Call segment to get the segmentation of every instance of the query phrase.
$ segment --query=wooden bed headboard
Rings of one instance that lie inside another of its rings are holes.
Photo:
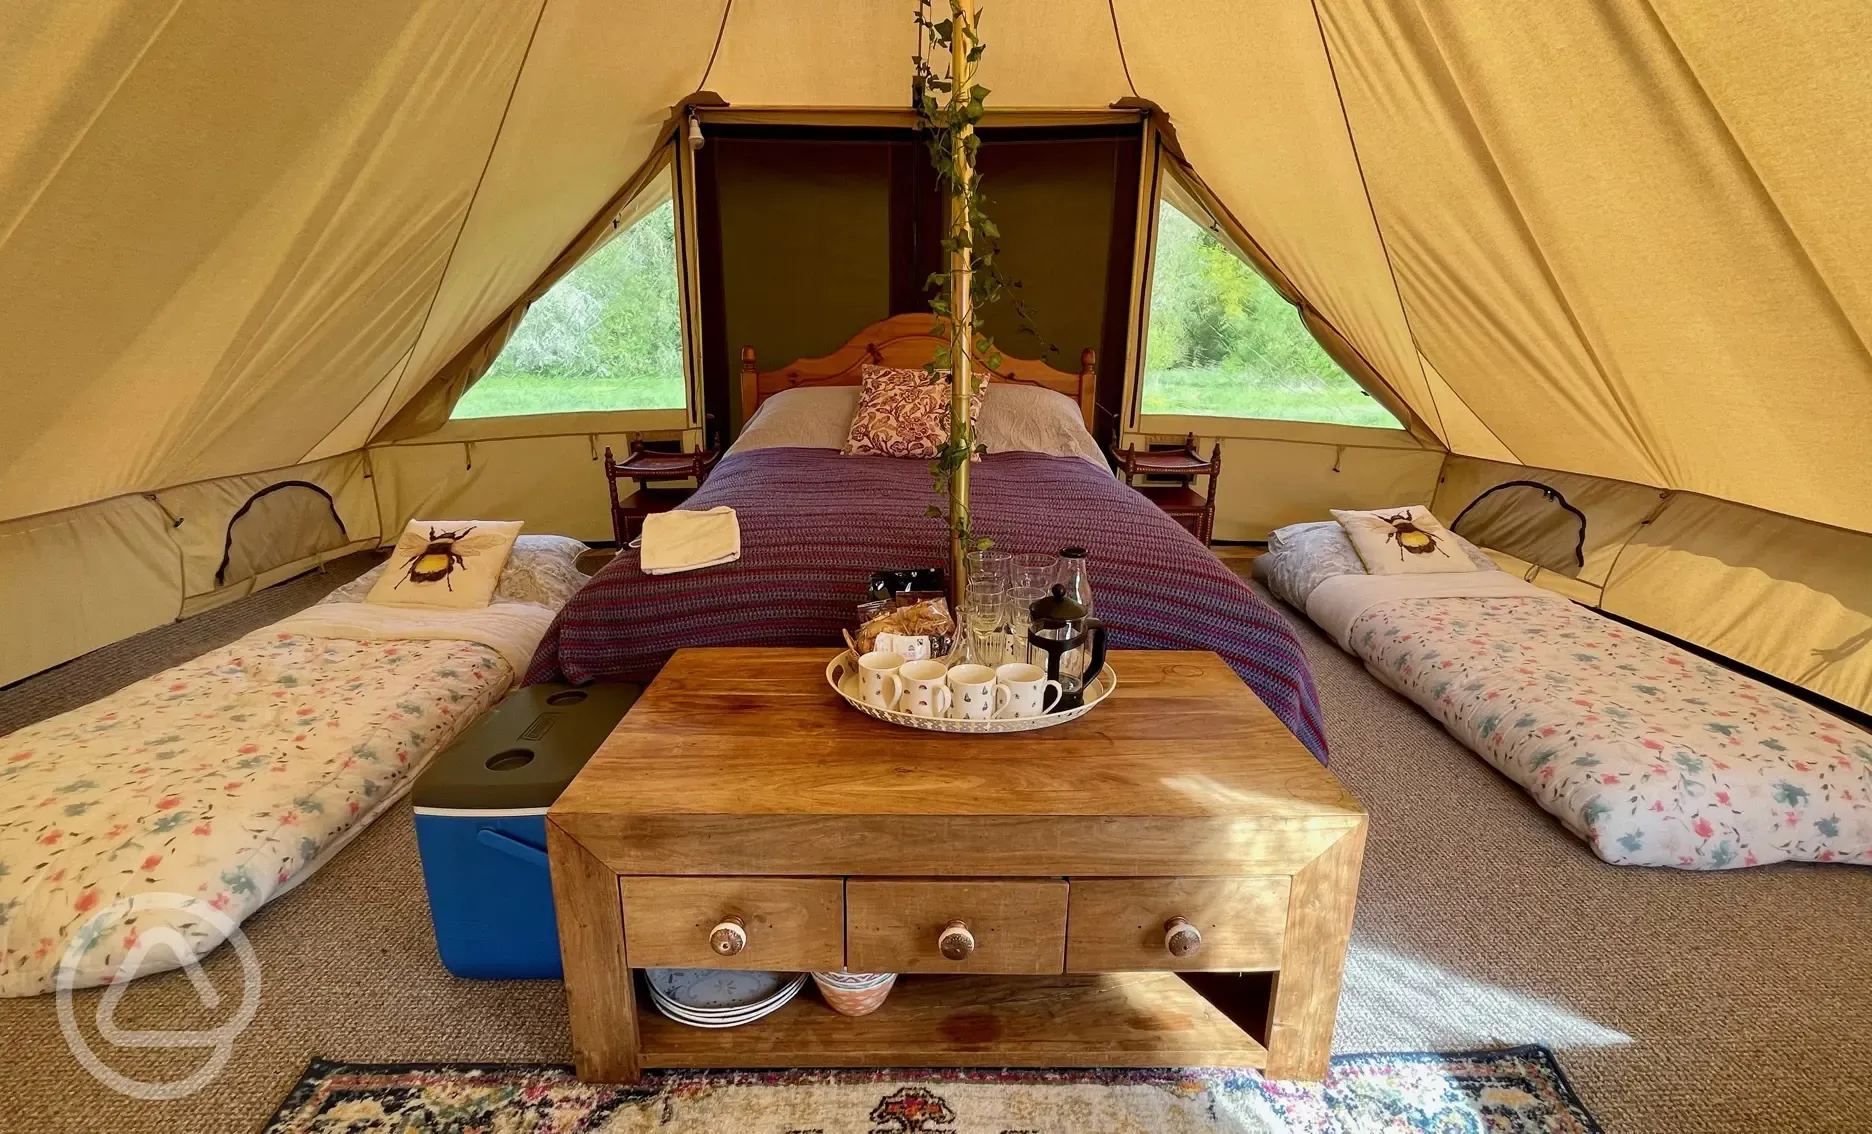
[[[864,363],[887,367],[921,368],[934,359],[938,348],[948,345],[946,336],[938,332],[939,318],[926,312],[897,314],[859,330],[848,342],[827,356],[798,360],[777,370],[760,371],[753,346],[744,346],[741,353],[741,387],[743,420],[749,420],[764,399],[786,389],[809,386],[860,385]],[[1058,370],[1041,361],[1002,356],[1000,368],[991,368],[977,355],[974,364],[978,372],[988,375],[990,380],[1041,386],[1064,394],[1079,404],[1087,431],[1094,429],[1096,389],[1096,352],[1090,347],[1081,352],[1078,374]]]

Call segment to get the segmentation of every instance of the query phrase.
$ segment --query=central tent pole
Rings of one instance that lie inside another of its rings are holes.
[[[949,202],[949,221],[952,240],[950,281],[952,401],[951,439],[965,435],[968,429],[972,384],[973,315],[971,285],[971,231],[969,202],[973,189],[974,171],[968,144],[973,128],[964,118],[954,135],[953,157],[956,189]],[[967,571],[963,533],[972,531],[969,515],[969,483],[970,461],[966,455],[952,472],[950,498],[950,566],[953,604],[958,608],[965,597]],[[954,26],[952,37],[950,108],[959,110],[969,97],[971,65],[968,58],[972,42],[975,0],[958,0],[952,7]]]

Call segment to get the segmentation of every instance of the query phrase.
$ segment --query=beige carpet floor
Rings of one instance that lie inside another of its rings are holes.
[[[1372,812],[1372,828],[1336,1043],[1338,1051],[1454,1049],[1537,1041],[1555,1048],[1583,1098],[1612,1132],[1856,1132],[1872,1129],[1872,869],[1780,866],[1710,875],[1603,865],[1514,788],[1304,624],[1300,626],[1327,712],[1335,770]],[[555,983],[471,983],[448,977],[435,957],[407,805],[389,814],[321,873],[247,923],[264,974],[258,1014],[215,1083],[195,1096],[163,1103],[124,1099],[95,1082],[67,1050],[51,999],[0,1001],[0,1131],[256,1131],[313,1055],[352,1061],[566,1061],[564,997]],[[172,973],[128,986],[116,1016],[122,1028],[210,1028],[230,1010],[206,1011],[186,978]],[[205,1056],[98,1047],[123,1071],[181,1077]],[[146,664],[185,646],[196,653],[216,643],[196,620],[152,633],[170,637],[131,648]],[[99,656],[82,663],[90,697],[142,675],[131,664]],[[223,949],[204,968],[231,1001],[240,995],[237,959]],[[99,992],[75,997],[78,1027],[91,1036]],[[300,602],[341,581],[335,576],[301,586]],[[229,639],[246,626],[232,611],[215,630]],[[0,690],[0,721],[27,690]],[[71,666],[36,681],[71,683]]]
[[[85,655],[29,679],[0,688],[0,735],[86,704],[135,681],[191,659],[307,607],[382,560],[379,554],[364,550],[240,600],[183,621],[162,626]]]

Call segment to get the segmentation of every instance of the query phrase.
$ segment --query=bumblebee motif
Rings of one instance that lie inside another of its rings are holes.
[[[402,577],[393,586],[393,590],[407,582],[424,584],[442,581],[452,593],[452,575],[458,569],[466,566],[467,559],[484,551],[500,537],[492,535],[471,536],[475,529],[472,525],[457,532],[430,529],[427,544],[409,558],[403,566]]]
[[[1405,551],[1418,556],[1437,553],[1439,549],[1438,542],[1432,534],[1417,527],[1411,520],[1410,513],[1406,512],[1395,516],[1378,516],[1393,528],[1388,538],[1398,545],[1401,559]]]

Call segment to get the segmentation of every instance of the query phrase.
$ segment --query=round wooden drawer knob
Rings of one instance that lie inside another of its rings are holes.
[[[958,962],[968,959],[974,951],[976,946],[975,939],[965,923],[959,919],[948,924],[939,935],[938,946],[940,953],[945,959]]]
[[[741,918],[730,916],[714,926],[709,935],[709,943],[713,951],[720,956],[727,957],[739,954],[746,947],[748,939],[744,923]]]
[[[1197,953],[1201,945],[1202,938],[1198,928],[1181,917],[1173,917],[1165,924],[1165,947],[1172,956],[1180,958],[1191,956]]]

